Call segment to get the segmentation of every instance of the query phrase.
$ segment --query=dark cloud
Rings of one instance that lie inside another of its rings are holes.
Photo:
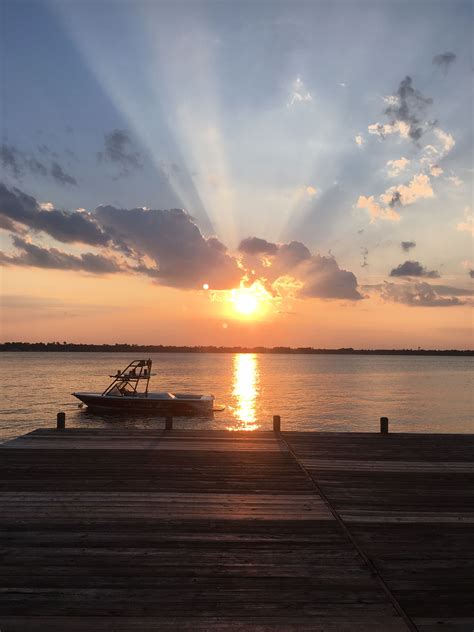
[[[27,266],[50,269],[82,271],[100,275],[124,271],[116,261],[102,255],[98,255],[91,253],[87,253],[77,256],[62,252],[55,248],[43,248],[28,242],[16,235],[13,239],[14,246],[20,251],[20,254],[12,255],[7,255],[0,252],[0,264],[4,265]]]
[[[433,64],[441,67],[445,72],[451,64],[455,62],[456,58],[456,54],[452,52],[444,52],[433,57]]]
[[[474,269],[470,269],[469,272],[470,277],[473,278],[474,278]]]
[[[13,146],[2,143],[0,146],[0,157],[1,163],[3,167],[11,172],[16,178],[20,177],[22,173],[21,162],[21,156],[19,151]]]
[[[16,224],[9,217],[0,214],[0,229],[6,230],[14,233],[18,233],[19,231],[20,226]]]
[[[362,263],[359,265],[364,268],[368,266],[368,256],[369,252],[367,248],[365,247],[361,247]]]
[[[46,166],[42,162],[38,160],[33,156],[25,160],[27,166],[32,173],[37,174],[44,176],[48,176],[48,170]]]
[[[418,141],[421,137],[433,124],[424,120],[427,107],[433,103],[432,99],[424,96],[417,90],[413,86],[412,77],[406,76],[401,82],[396,94],[397,98],[397,102],[389,105],[385,110],[385,114],[390,117],[392,124],[401,121],[408,125],[408,134],[414,141]]]
[[[400,303],[411,306],[430,307],[443,307],[456,306],[466,304],[455,296],[445,297],[436,292],[433,286],[425,282],[410,284],[404,284],[386,283],[376,288],[384,300]]]
[[[336,299],[361,300],[363,297],[357,289],[357,279],[352,272],[341,269],[333,256],[328,256],[312,255],[310,261],[304,263],[302,267],[298,270],[300,277],[304,284],[298,295],[302,297],[315,297],[327,299]]]
[[[412,241],[402,241],[401,244],[401,248],[406,252],[410,251],[411,249],[416,247],[416,242]]]
[[[52,161],[50,169],[40,160],[33,154],[27,154],[14,146],[3,143],[0,147],[0,161],[4,169],[9,170],[15,178],[20,179],[26,170],[35,175],[39,175],[44,177],[51,176],[59,185],[77,185],[76,179],[71,175],[65,172],[63,168],[57,161]],[[43,144],[38,146],[38,152],[44,155],[49,154],[57,156],[51,152],[50,148]]]
[[[63,169],[57,162],[53,162],[51,168],[51,172],[50,170],[51,175],[58,184],[65,185],[72,185],[76,186],[77,182],[74,177],[66,173]]]
[[[391,270],[390,275],[391,277],[397,276],[418,277],[435,278],[439,278],[440,274],[436,271],[429,271],[417,261],[410,261],[408,260],[401,264],[400,264],[395,268]]]
[[[110,236],[105,233],[89,213],[77,211],[69,213],[58,209],[43,210],[34,197],[28,195],[16,188],[10,190],[0,182],[0,215],[20,224],[27,226],[33,230],[47,233],[59,241],[64,242],[80,242],[95,246],[103,246],[108,244]]]
[[[159,270],[158,280],[162,284],[174,287],[187,288],[201,288],[203,283],[207,283],[213,289],[225,289],[238,286],[243,273],[239,267],[236,258],[228,254],[226,247],[215,237],[205,238],[190,216],[182,209],[160,210],[145,210],[141,208],[129,209],[119,209],[112,206],[101,206],[96,209],[95,217],[106,231],[114,230],[114,239],[120,239],[136,252],[149,257]]]
[[[391,209],[398,205],[402,205],[402,198],[401,194],[399,190],[395,190],[394,192],[393,190],[392,196],[389,202],[388,201],[388,205]]]
[[[40,154],[47,155],[51,153],[51,149],[44,143],[37,146],[37,149]]]
[[[104,133],[104,149],[97,154],[98,160],[108,162],[113,164],[119,168],[119,176],[125,176],[129,174],[131,170],[137,170],[142,168],[141,154],[134,150],[132,141],[127,130],[116,129],[108,133]]]
[[[236,288],[245,276],[249,283],[255,278],[261,279],[274,294],[279,293],[277,281],[287,278],[293,295],[317,298],[359,300],[363,298],[357,288],[357,279],[352,272],[341,269],[333,256],[313,255],[303,243],[297,241],[281,244],[276,244],[252,236],[241,242],[242,264],[228,252],[226,246],[215,237],[204,237],[190,215],[181,209],[161,210],[149,210],[141,208],[122,209],[111,206],[99,206],[92,215],[84,211],[64,212],[47,206],[43,209],[34,198],[17,189],[10,190],[0,183],[0,216],[8,229],[16,233],[14,244],[20,252],[14,255],[2,255],[2,265],[24,265],[60,269],[80,270],[97,274],[116,272],[143,274],[155,279],[160,284],[183,289],[200,289],[205,282],[214,290]],[[62,242],[80,242],[95,246],[104,246],[121,252],[125,257],[120,264],[113,257],[88,253],[78,256],[62,252],[55,248],[44,248],[30,243],[18,236],[17,225],[44,232]]]
[[[251,255],[266,254],[276,254],[278,247],[276,244],[272,243],[260,238],[254,237],[250,237],[241,241],[238,248],[240,252]]]
[[[473,296],[473,290],[470,289],[460,288],[444,285],[431,284],[432,289],[442,296]]]
[[[256,276],[267,279],[269,283],[269,290],[272,290],[271,284],[283,277],[292,277],[299,285],[296,295],[302,298],[315,298],[359,300],[363,298],[357,289],[357,279],[353,273],[340,268],[334,256],[313,255],[303,243],[296,241],[283,244],[273,244],[264,240],[258,240],[264,243],[266,257],[269,261],[259,267],[255,265],[255,261],[251,260],[251,266],[256,270]],[[259,238],[249,238],[249,244],[255,244],[253,240]]]

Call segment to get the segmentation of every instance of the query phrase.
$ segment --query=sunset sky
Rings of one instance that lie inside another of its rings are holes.
[[[3,340],[269,346],[472,348],[473,274],[472,4],[468,2],[253,2],[35,2],[2,0],[0,11],[0,126],[0,266]]]

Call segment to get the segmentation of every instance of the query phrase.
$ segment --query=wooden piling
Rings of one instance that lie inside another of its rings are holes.
[[[389,421],[387,417],[381,417],[380,420],[380,432],[384,434],[388,434],[389,432],[389,427],[388,423]]]
[[[280,432],[281,428],[281,420],[280,416],[276,415],[274,416],[273,417],[273,431],[276,432]]]
[[[172,430],[173,428],[173,417],[169,416],[165,418],[165,429],[168,430]]]
[[[64,429],[66,424],[66,414],[63,412],[58,412],[57,415],[57,429]]]

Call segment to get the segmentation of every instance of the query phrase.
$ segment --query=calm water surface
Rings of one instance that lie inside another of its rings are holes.
[[[473,413],[473,358],[441,357],[377,356],[219,354],[177,354],[150,354],[157,377],[152,378],[151,390],[186,390],[214,394],[218,403],[226,404],[226,411],[215,414],[215,419],[176,419],[176,427],[230,429],[271,429],[272,414],[281,414],[283,430],[377,431],[379,416],[389,416],[391,431],[418,432],[474,432]],[[1,353],[0,357],[2,376],[0,442],[40,427],[53,427],[58,410],[66,411],[68,426],[87,427],[163,427],[163,419],[137,418],[125,421],[79,409],[77,400],[70,395],[74,391],[103,391],[110,381],[107,376],[137,357],[128,353]]]

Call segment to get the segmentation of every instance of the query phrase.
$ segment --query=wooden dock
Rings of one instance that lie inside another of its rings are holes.
[[[0,446],[0,632],[116,631],[121,632],[221,630],[225,632],[307,631],[318,632],[472,631],[474,626],[474,435],[448,435],[266,432],[236,433],[222,431],[65,429],[36,431]]]

